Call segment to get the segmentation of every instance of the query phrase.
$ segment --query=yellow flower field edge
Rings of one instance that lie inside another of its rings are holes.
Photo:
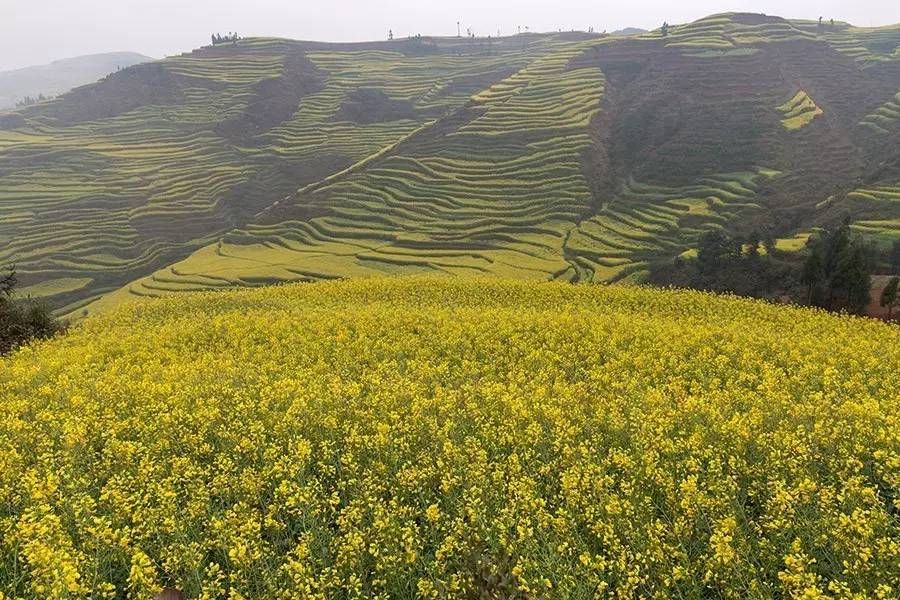
[[[86,321],[67,336],[18,351],[0,363],[0,582],[3,598],[149,597],[167,585],[183,590],[187,598],[495,598],[696,597],[896,598],[900,590],[900,527],[897,506],[900,461],[900,329],[878,322],[692,292],[547,283],[407,278],[343,281],[181,296],[138,303]]]

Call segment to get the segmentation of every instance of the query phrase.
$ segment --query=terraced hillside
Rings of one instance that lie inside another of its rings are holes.
[[[310,186],[185,260],[132,284],[107,300],[177,291],[296,280],[428,271],[599,281],[641,280],[649,267],[683,253],[708,229],[774,226],[785,239],[836,213],[821,209],[824,199],[848,194],[860,182],[884,179],[884,156],[898,155],[897,141],[863,126],[869,114],[881,114],[900,86],[900,60],[870,40],[873,33],[841,24],[827,28],[757,15],[721,15],[671,29],[667,37],[655,32],[624,39],[559,40],[557,49],[484,92],[449,117],[418,132],[355,171]],[[856,228],[891,236],[896,225],[884,202],[874,204]],[[900,28],[878,30],[879,38],[891,39]],[[846,40],[855,39],[866,52],[850,51]]]
[[[381,44],[327,45],[268,39],[250,39],[127,69],[95,85],[83,87],[58,100],[0,117],[0,263],[16,262],[27,292],[47,295],[58,305],[75,303],[117,287],[192,252],[299,187],[332,175],[379,151],[464,104],[469,97],[524,66],[553,47],[550,38],[530,35],[527,39],[493,41],[489,44],[468,40],[415,40]]]
[[[875,184],[858,188],[848,193],[834,210],[854,214],[855,221],[851,228],[865,235],[876,243],[885,247],[889,246],[895,240],[900,240],[900,179],[887,180]]]
[[[739,233],[767,227],[785,241],[850,213],[859,229],[887,242],[899,232],[891,191],[900,179],[900,139],[896,129],[900,84],[900,26],[872,29],[746,14],[729,14],[630,37],[577,34],[531,35],[495,40],[446,40],[339,46],[252,39],[233,47],[209,49],[153,65],[163,76],[193,82],[177,99],[156,95],[153,103],[66,127],[70,137],[58,137],[60,105],[43,106],[21,116],[25,122],[1,134],[0,164],[39,152],[62,165],[47,178],[26,169],[0,171],[4,182],[0,228],[18,236],[0,259],[24,262],[30,281],[68,303],[88,299],[119,282],[145,275],[108,296],[100,304],[179,291],[280,282],[420,272],[593,281],[642,280],[648,270],[688,251],[705,231],[722,227]],[[105,138],[88,163],[78,142],[114,126],[120,137],[142,122],[155,141],[122,148],[128,163],[107,164],[120,149]],[[170,124],[196,124],[184,143],[172,141]],[[108,207],[125,205],[123,198],[134,198],[124,217]],[[100,101],[82,103],[96,111],[108,108]],[[48,227],[59,217],[66,227]]]
[[[892,135],[897,129],[900,124],[900,92],[898,92],[893,99],[886,102],[872,113],[867,115],[860,124],[870,128],[877,133],[887,135]]]
[[[437,269],[453,273],[485,273],[521,277],[551,278],[569,269],[562,252],[567,228],[590,209],[591,194],[579,161],[591,141],[586,128],[598,109],[604,81],[598,69],[566,69],[569,60],[584,50],[585,44],[560,41],[559,49],[476,96],[468,107],[357,171],[299,192],[303,202],[270,211],[260,222],[231,233],[179,265],[131,287],[132,293],[147,294],[173,289],[300,278],[330,278]]]

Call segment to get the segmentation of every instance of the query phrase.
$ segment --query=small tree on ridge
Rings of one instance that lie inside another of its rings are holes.
[[[881,307],[889,309],[888,310],[887,320],[892,320],[892,311],[893,307],[897,306],[900,299],[898,296],[898,288],[900,288],[900,277],[892,277],[889,281],[887,285],[882,292],[880,303]]]

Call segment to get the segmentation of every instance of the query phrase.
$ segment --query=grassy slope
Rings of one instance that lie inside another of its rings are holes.
[[[88,320],[71,334],[0,361],[0,530],[0,589],[25,598],[130,590],[137,597],[174,584],[192,597],[225,595],[228,589],[246,598],[457,597],[478,586],[490,597],[595,598],[598,589],[620,597],[896,597],[900,579],[896,503],[900,439],[900,329],[873,321],[689,292],[488,280],[399,278],[307,284],[156,299]]]
[[[52,280],[93,279],[89,285],[54,299],[55,303],[76,301],[113,288],[187,254],[298,188],[337,172],[394,143],[415,130],[465,103],[469,97],[545,51],[542,39],[536,35],[524,50],[520,41],[497,41],[490,46],[461,40],[440,40],[435,44],[405,42],[340,46],[265,39],[246,40],[130,69],[52,103],[29,109],[0,125],[0,240],[0,263],[17,262],[25,286]],[[386,102],[404,107],[376,122],[362,122],[340,112],[360,89],[376,90]]]
[[[475,97],[463,113],[454,115],[446,133],[432,137],[428,131],[407,141],[401,147],[363,169],[304,193],[303,209],[326,214],[306,221],[293,220],[231,232],[220,242],[165,271],[130,287],[130,293],[152,295],[156,290],[205,288],[207,275],[219,277],[225,285],[303,278],[331,278],[413,270],[549,278],[569,268],[562,256],[564,233],[590,207],[590,192],[580,169],[580,154],[590,142],[586,127],[599,108],[603,79],[596,69],[566,69],[569,61],[591,43],[555,40],[556,50]]]
[[[826,32],[811,24],[724,14],[672,29],[668,39],[651,32],[630,40],[589,40],[565,45],[482,94],[447,121],[420,132],[359,171],[300,192],[277,211],[195,253],[191,257],[115,293],[99,306],[113,304],[127,297],[231,285],[253,285],[275,281],[430,271],[603,281],[638,279],[649,265],[683,253],[707,229],[738,224],[807,201],[828,190],[847,191],[847,182],[863,175],[869,129],[856,123],[869,118],[858,104],[882,105],[880,93],[900,77],[878,71],[894,64],[891,56],[849,45],[848,39],[880,49],[871,39],[900,39],[900,28],[871,31],[838,26]],[[643,60],[651,65],[606,98],[603,91],[611,85],[603,74]],[[687,131],[662,138],[651,129],[665,130],[671,126],[657,117],[673,109]],[[662,90],[681,104],[640,111],[641,102]],[[897,229],[890,216],[859,224],[889,237]],[[653,152],[622,160],[632,144]],[[829,70],[842,69],[850,75],[843,89]],[[597,174],[614,180],[603,189],[590,188]],[[826,108],[820,107],[800,85],[810,84]],[[728,149],[722,152],[724,131],[736,131]],[[649,133],[628,125],[636,121],[652,123]],[[678,98],[681,88],[690,89],[691,98]],[[321,216],[304,218],[310,209]],[[757,84],[756,94],[744,89]]]
[[[580,35],[524,36],[493,41],[439,40],[437,51],[427,45],[312,46],[280,40],[256,40],[167,61],[165,69],[209,90],[186,89],[190,101],[139,108],[119,116],[66,128],[68,138],[33,125],[0,134],[0,180],[7,186],[0,195],[0,233],[15,237],[0,259],[19,262],[34,289],[57,293],[57,300],[77,301],[153,272],[103,299],[97,308],[128,299],[196,289],[390,273],[438,272],[599,281],[641,280],[647,268],[686,252],[707,229],[775,225],[784,240],[852,210],[860,230],[875,231],[885,242],[898,234],[891,193],[900,181],[900,165],[881,164],[897,151],[896,93],[900,85],[900,27],[866,29],[749,15],[716,15],[690,24],[623,39]],[[187,121],[205,123],[224,110],[246,126],[263,84],[301,71],[312,86],[279,122],[251,135],[233,123],[224,129],[203,125],[186,139],[172,139]],[[357,107],[356,114],[375,115],[370,123],[351,123],[347,106],[362,89],[382,92],[388,104]],[[860,214],[856,188],[885,191]],[[150,141],[133,139],[136,126],[150,122]],[[27,166],[37,153],[60,170]]]

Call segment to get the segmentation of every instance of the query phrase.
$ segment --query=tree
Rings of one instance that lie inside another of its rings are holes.
[[[667,37],[669,32],[669,24],[666,22],[664,22],[661,28],[661,33],[662,37]]]
[[[15,267],[10,267],[0,279],[0,355],[5,354],[34,339],[43,339],[51,337],[64,329],[63,325],[53,318],[47,307],[30,301],[22,302],[14,299],[14,294],[17,283]]]
[[[777,251],[777,241],[774,236],[770,229],[766,228],[763,233],[761,241],[762,245],[766,252],[767,256],[774,256]]]
[[[701,272],[708,273],[715,272],[730,260],[741,256],[741,244],[722,231],[717,230],[708,232],[702,236],[699,244],[697,257],[698,267]]]
[[[7,273],[0,278],[0,299],[10,298],[14,291],[17,281],[15,266],[14,264],[7,269]]]
[[[755,230],[747,236],[747,254],[752,258],[757,258],[760,254],[760,247],[762,240],[762,235],[757,231]]]
[[[37,97],[25,96],[21,101],[17,101],[15,105],[17,108],[21,108],[33,105],[47,100],[52,97],[45,96],[42,92]]]
[[[855,240],[848,248],[848,253],[840,265],[835,281],[836,285],[844,289],[848,306],[853,312],[862,313],[871,302],[871,290],[872,286],[870,254],[864,244],[859,240]]]
[[[889,281],[887,285],[882,292],[880,303],[881,307],[888,308],[888,320],[891,320],[892,316],[892,308],[900,303],[900,296],[898,296],[898,288],[900,288],[900,277],[892,277]]]
[[[748,297],[778,299],[795,295],[799,273],[799,265],[780,261],[768,255],[764,256],[752,250],[758,236],[753,234],[742,239],[731,236],[720,230],[707,232],[698,242],[696,258],[692,260],[685,255],[677,256],[673,262],[652,266],[648,281],[658,285],[672,285],[721,293],[731,293]],[[749,240],[751,248],[749,252],[743,251]]]
[[[825,277],[821,254],[815,248],[806,259],[801,275],[801,283],[807,287],[807,304],[816,305],[821,303],[823,298],[822,285]]]
[[[801,281],[808,289],[808,300],[810,304],[827,308],[845,307],[855,312],[862,312],[870,302],[871,276],[874,265],[872,250],[860,236],[852,236],[848,221],[833,231],[825,231],[820,235],[810,239],[808,246],[810,253],[804,266]]]
[[[891,249],[889,258],[889,262],[891,266],[892,272],[896,274],[900,274],[900,240],[894,240]]]

